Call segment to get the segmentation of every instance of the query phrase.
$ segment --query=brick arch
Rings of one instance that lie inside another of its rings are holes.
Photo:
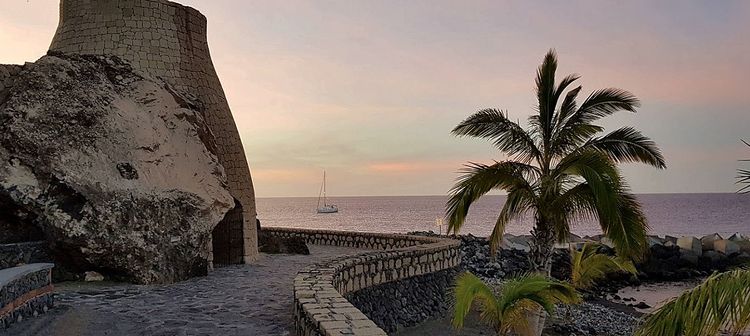
[[[215,143],[206,143],[207,147],[214,152],[225,169],[230,193],[242,204],[242,215],[236,224],[242,227],[243,261],[247,262],[257,257],[256,209],[253,185],[245,154],[238,131],[222,87],[211,60],[207,39],[207,22],[205,16],[195,9],[165,0],[60,0],[60,21],[55,35],[50,46],[50,51],[77,54],[114,55],[123,58],[132,64],[135,69],[163,79],[183,93],[198,101],[209,128],[215,136]]]

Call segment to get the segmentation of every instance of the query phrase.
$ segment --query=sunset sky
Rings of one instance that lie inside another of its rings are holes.
[[[533,81],[535,71],[547,49],[556,48],[561,64],[560,73],[581,73],[585,94],[600,87],[619,87],[635,93],[644,103],[638,114],[620,113],[603,124],[610,128],[632,124],[657,141],[665,153],[669,168],[664,172],[641,166],[625,165],[624,170],[636,192],[733,192],[738,159],[750,157],[750,149],[741,144],[740,138],[750,139],[750,1],[432,1],[308,1],[180,0],[202,11],[209,19],[209,39],[212,55],[241,133],[258,196],[317,196],[323,168],[328,171],[330,195],[441,195],[447,192],[465,161],[487,162],[504,159],[490,144],[477,140],[455,138],[449,134],[451,128],[474,111],[491,106],[509,111],[511,117],[524,121],[534,107]],[[4,0],[0,16],[0,64],[33,61],[45,53],[57,25],[58,0]]]

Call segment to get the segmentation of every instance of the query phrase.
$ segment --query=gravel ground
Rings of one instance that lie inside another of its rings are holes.
[[[575,335],[627,336],[632,335],[638,322],[638,318],[628,314],[616,311],[610,308],[597,304],[587,302],[582,304],[570,307],[570,315],[564,307],[558,308],[556,317],[548,321],[544,335],[564,336]],[[450,316],[428,321],[415,327],[401,330],[394,335],[399,336],[448,336],[495,335],[490,327],[481,323],[477,313],[470,315],[462,329],[458,330],[452,328]]]
[[[548,334],[553,335],[599,335],[628,336],[633,334],[639,324],[639,318],[633,315],[621,312],[599,304],[589,302],[585,302],[581,304],[570,306],[569,312],[565,307],[560,307],[556,310],[557,315],[548,325]]]
[[[263,255],[256,264],[231,266],[218,269],[208,275],[171,285],[151,286],[105,283],[67,283],[57,286],[56,308],[44,315],[15,324],[9,329],[0,331],[0,335],[29,336],[34,335],[75,336],[165,335],[289,335],[293,326],[292,307],[293,278],[299,270],[308,265],[341,255],[362,253],[357,249],[312,245],[310,249],[312,255]]]

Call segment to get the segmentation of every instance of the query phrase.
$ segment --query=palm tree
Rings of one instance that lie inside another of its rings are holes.
[[[750,169],[739,169],[738,172],[738,183],[740,184],[744,184],[744,186],[740,188],[739,193],[750,193]],[[749,147],[750,147],[750,143],[746,142],[747,141],[742,140],[743,143]],[[750,160],[740,160],[743,161],[750,161]]]
[[[715,335],[722,331],[731,335],[740,335],[750,327],[750,270],[743,269],[712,275],[701,284],[693,289],[685,292],[665,305],[649,316],[635,335],[641,336],[692,336]]]
[[[455,328],[463,328],[464,321],[474,302],[478,301],[482,321],[492,326],[499,335],[507,335],[512,333],[520,335],[528,335],[533,333],[534,327],[529,324],[528,316],[538,309],[543,309],[550,314],[554,311],[554,304],[561,303],[571,304],[580,302],[580,297],[573,287],[565,283],[537,274],[528,274],[514,278],[503,283],[498,293],[488,286],[477,277],[467,272],[458,277],[454,290],[455,302],[455,308],[452,323]]]
[[[605,277],[610,273],[620,271],[637,274],[637,270],[632,262],[619,257],[611,256],[598,252],[599,245],[592,243],[585,243],[580,251],[571,247],[571,284],[578,289],[587,289],[594,285],[595,282]]]
[[[507,192],[507,199],[499,215],[490,237],[493,253],[501,239],[507,223],[526,214],[533,215],[535,222],[532,232],[533,239],[529,259],[534,270],[549,274],[554,242],[567,240],[571,225],[580,220],[597,219],[604,233],[613,241],[619,255],[630,258],[639,257],[646,249],[647,222],[639,204],[620,174],[617,164],[623,162],[638,162],[665,169],[665,160],[654,142],[632,127],[624,127],[602,136],[596,136],[605,129],[595,123],[600,119],[622,110],[635,112],[640,100],[627,91],[611,88],[593,91],[579,106],[576,101],[582,86],[567,90],[580,77],[575,74],[566,76],[556,86],[555,79],[557,60],[554,50],[550,50],[538,70],[536,81],[538,104],[536,113],[528,118],[529,127],[525,129],[517,122],[511,120],[506,112],[495,109],[487,109],[476,112],[452,130],[453,135],[475,137],[489,140],[511,159],[490,164],[468,163],[451,192],[446,207],[449,231],[456,233],[461,229],[472,203],[493,189]]]

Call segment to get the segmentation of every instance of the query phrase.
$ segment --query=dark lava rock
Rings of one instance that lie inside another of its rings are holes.
[[[264,253],[275,254],[283,253],[284,254],[296,254],[309,255],[310,253],[305,241],[304,238],[298,237],[292,237],[284,238],[273,235],[266,234],[261,231],[259,235],[259,251]]]
[[[462,266],[466,270],[480,277],[488,279],[506,279],[530,271],[530,266],[528,252],[522,250],[512,249],[497,249],[494,260],[491,255],[489,242],[486,238],[478,237],[469,234],[452,237],[461,241],[461,245],[460,249],[462,261]],[[553,254],[552,277],[563,280],[570,278],[570,271],[571,263],[569,251],[564,249],[556,249]],[[411,235],[438,236],[432,232],[410,232]]]
[[[647,304],[646,303],[641,301],[637,304],[633,306],[636,308],[643,309],[651,308],[651,306]]]

